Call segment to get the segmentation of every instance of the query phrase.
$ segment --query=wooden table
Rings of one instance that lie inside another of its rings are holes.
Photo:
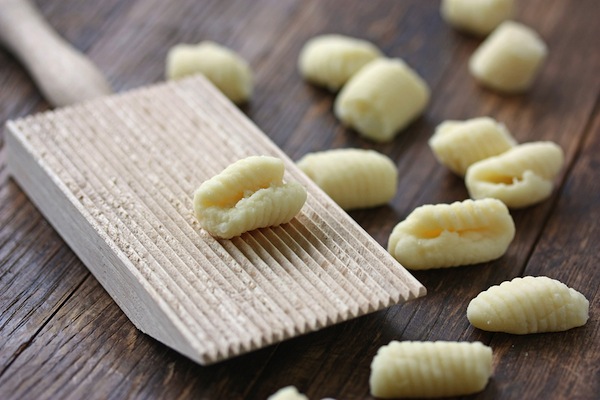
[[[377,149],[396,160],[400,171],[398,194],[389,206],[350,213],[383,246],[394,225],[420,204],[458,201],[468,197],[463,182],[437,163],[426,143],[437,124],[446,119],[465,119],[486,114],[504,122],[519,142],[551,140],[562,145],[567,159],[551,198],[538,205],[512,212],[518,232],[505,257],[482,265],[413,273],[428,289],[428,296],[209,367],[201,367],[136,330],[126,317],[8,175],[3,160],[0,167],[0,398],[160,398],[263,399],[284,385],[295,385],[312,399],[331,397],[339,399],[368,398],[369,365],[378,348],[392,340],[479,340],[493,347],[495,372],[485,391],[472,398],[498,399],[545,398],[593,399],[600,393],[599,295],[600,180],[598,176],[600,144],[600,83],[600,6],[597,1],[519,1],[515,19],[535,28],[549,45],[550,54],[533,88],[526,95],[502,96],[477,86],[467,71],[467,60],[481,40],[454,31],[440,19],[438,1],[304,1],[296,0],[224,1],[109,0],[105,1],[49,0],[38,2],[43,13],[58,32],[93,59],[119,92],[163,80],[166,51],[176,43],[211,39],[235,49],[249,61],[255,73],[256,89],[251,103],[242,110],[294,160],[311,151],[350,146]],[[432,88],[432,100],[425,114],[390,144],[373,144],[341,126],[332,113],[334,95],[303,82],[296,70],[296,59],[303,43],[314,35],[333,32],[368,38],[390,56],[403,58],[421,74]],[[582,292],[590,301],[590,319],[584,327],[565,332],[522,336],[486,333],[470,327],[464,312],[469,301],[487,287],[522,275],[548,275]],[[48,109],[29,77],[11,55],[0,49],[0,122]]]

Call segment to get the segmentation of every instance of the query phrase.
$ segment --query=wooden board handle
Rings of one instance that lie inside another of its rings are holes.
[[[54,106],[64,106],[111,93],[111,88],[104,76],[82,53],[75,49],[55,32],[29,0],[0,0],[0,42],[18,58],[30,73],[45,98]]]

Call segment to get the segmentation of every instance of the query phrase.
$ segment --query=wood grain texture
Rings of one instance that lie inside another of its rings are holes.
[[[89,2],[48,0],[39,3],[45,16],[57,30],[94,60],[120,91],[163,80],[165,52],[175,43],[213,39],[240,52],[255,70],[256,90],[251,103],[241,109],[295,161],[308,151],[347,146],[375,148],[396,160],[400,171],[399,192],[389,206],[354,212],[350,215],[382,245],[395,225],[418,205],[466,199],[464,183],[438,164],[425,144],[437,124],[447,118],[459,119],[488,115],[504,122],[519,141],[554,140],[565,149],[567,162],[551,200],[513,214],[518,232],[506,255],[495,262],[445,271],[425,271],[414,274],[428,288],[428,296],[402,306],[393,307],[209,367],[201,367],[138,332],[17,187],[0,167],[0,333],[1,347],[0,398],[218,398],[263,399],[284,385],[293,384],[312,398],[368,399],[369,364],[378,347],[392,340],[481,340],[495,348],[495,374],[484,392],[468,398],[487,399],[538,398],[595,399],[600,389],[599,356],[598,252],[596,248],[598,203],[597,173],[600,131],[598,109],[600,57],[596,49],[599,7],[595,0],[572,2],[564,0],[518,2],[515,19],[535,28],[549,45],[550,55],[531,91],[521,96],[501,96],[477,86],[466,70],[468,58],[481,40],[455,32],[440,20],[437,1],[257,1],[250,5],[243,1],[163,2],[158,0]],[[405,58],[432,86],[432,101],[425,114],[390,144],[374,145],[338,124],[332,113],[333,95],[303,82],[295,69],[296,58],[305,40],[319,33],[342,33],[373,40],[387,54]],[[566,332],[519,337],[481,332],[470,327],[464,313],[469,300],[487,287],[523,274],[545,274],[561,280],[585,294],[590,301],[590,320],[585,327]],[[8,53],[0,51],[0,120],[13,119],[47,108],[25,73]]]

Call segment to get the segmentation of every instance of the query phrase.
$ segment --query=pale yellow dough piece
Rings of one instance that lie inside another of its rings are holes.
[[[388,242],[388,251],[406,268],[416,270],[451,267],[485,262],[499,258],[505,253],[515,234],[515,226],[506,206],[501,201],[493,199],[469,200],[447,204],[425,205],[417,208],[393,229]]]
[[[396,165],[390,158],[373,150],[355,149],[337,149],[321,152],[309,153],[297,162],[298,167],[302,170],[341,207],[346,210],[373,207],[385,204],[393,198],[396,192],[398,173]]]
[[[342,89],[336,99],[334,106],[335,115],[346,125],[353,128],[363,136],[374,141],[381,142],[391,141],[397,133],[422,114],[429,100],[430,92],[426,82],[400,59],[389,59],[381,58],[371,62],[365,66],[350,79]]]
[[[463,176],[470,165],[483,159],[503,153],[517,144],[515,140],[505,126],[488,117],[481,117],[463,121],[445,121],[438,126],[428,143],[438,161],[458,175]]]
[[[295,386],[289,386],[282,388],[267,398],[267,400],[309,400],[308,397],[300,393]]]
[[[370,387],[371,394],[378,398],[428,398],[466,395],[482,391],[486,386],[493,371],[492,362],[492,349],[479,342],[454,342],[438,341],[434,342],[392,341],[386,346],[382,346],[378,351],[371,364]]]
[[[440,11],[444,20],[455,28],[480,36],[485,36],[494,30],[498,25],[512,16],[514,7],[514,0],[442,0]]]
[[[529,206],[544,200],[551,195],[554,185],[554,180],[564,164],[564,155],[561,147],[552,142],[534,142],[521,144],[499,155],[482,160],[470,166],[464,179],[471,198],[478,199],[489,197],[501,200],[510,208],[520,208]]]
[[[306,43],[301,51],[298,62],[298,67],[301,74],[305,79],[318,85],[327,87],[330,91],[336,91],[344,85],[351,76],[372,60],[383,56],[382,52],[373,44],[365,40],[334,34],[315,36]]]
[[[173,47],[168,52],[166,64],[166,79],[180,79],[195,74],[202,74],[209,80],[227,97],[234,103],[242,103],[248,100],[251,96],[253,88],[253,81],[252,72],[247,62],[232,50],[211,41],[205,41],[196,45],[180,44]]]
[[[532,84],[536,75],[547,55],[547,46],[536,32],[527,26],[511,21],[506,21],[501,24],[474,52],[469,61],[469,69],[471,73],[482,85],[501,92],[510,93],[517,93],[526,91]]]
[[[481,293],[469,303],[467,310],[467,317],[471,324],[477,328],[488,331],[522,334],[563,331],[586,324],[589,317],[589,302],[584,295],[557,280],[542,276],[537,277],[527,276],[502,283],[497,286],[493,286]]]
[[[212,235],[220,238],[229,239],[250,230],[278,225],[289,222],[301,209],[306,200],[307,194],[305,188],[297,182],[283,183],[284,165],[281,159],[267,156],[253,156],[237,161],[229,166],[219,174],[204,182],[200,186],[194,193],[194,208],[196,216],[202,227]]]

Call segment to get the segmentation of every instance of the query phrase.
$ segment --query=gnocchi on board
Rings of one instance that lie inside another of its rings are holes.
[[[219,238],[228,239],[254,229],[280,225],[288,222],[300,211],[306,200],[307,196],[306,189],[300,184],[295,181],[283,183],[284,167],[283,161],[279,158],[267,156],[252,156],[240,160],[230,165],[218,174],[201,184],[194,194],[194,208],[196,217],[203,228],[212,235]]]

